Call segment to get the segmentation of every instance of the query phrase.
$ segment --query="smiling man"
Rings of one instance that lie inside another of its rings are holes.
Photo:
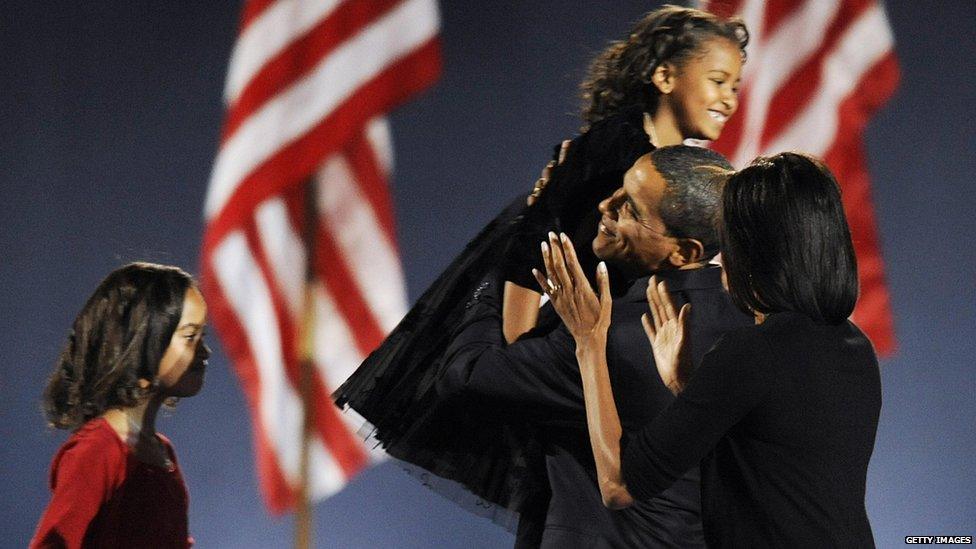
[[[703,547],[697,469],[656,498],[616,512],[605,508],[600,494],[586,426],[585,409],[573,338],[563,326],[542,337],[525,337],[508,346],[502,337],[498,279],[489,275],[452,337],[446,374],[438,386],[439,397],[456,403],[458,416],[484,418],[485,433],[499,423],[520,427],[530,425],[530,443],[541,445],[549,498],[530,498],[517,509],[522,515],[517,546],[570,547]],[[614,303],[608,342],[608,361],[615,398],[625,432],[646,424],[674,399],[659,377],[639,317],[649,310],[644,295],[649,274],[667,281],[678,303],[692,302],[695,313],[690,320],[692,355],[696,362],[725,331],[752,322],[734,307],[721,285],[720,268],[707,264],[719,247],[714,222],[720,203],[720,182],[715,173],[732,169],[723,156],[706,149],[681,145],[661,148],[639,158],[624,178],[624,185],[600,204],[602,218],[592,246],[596,256],[618,267],[633,283]],[[479,424],[461,420],[464,431],[458,437],[477,437]]]
[[[714,222],[720,200],[719,173],[732,169],[722,156],[706,149],[684,146],[674,146],[660,149],[639,158],[625,175],[623,186],[598,206],[602,215],[592,247],[596,257],[616,266],[633,278],[664,270],[700,268],[717,253],[718,245]]]

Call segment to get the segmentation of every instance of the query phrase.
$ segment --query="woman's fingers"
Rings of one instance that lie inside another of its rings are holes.
[[[564,233],[560,233],[560,241],[562,250],[566,263],[568,273],[574,281],[584,280],[586,278],[580,265],[576,255],[574,246],[568,236]]]
[[[610,293],[609,276],[605,262],[601,261],[597,268],[597,278],[599,289],[600,316],[605,320],[609,320],[612,304],[612,298]]]
[[[557,164],[555,160],[548,162],[541,172],[539,177],[536,182],[532,191],[526,200],[528,206],[532,206],[537,201],[548,184],[551,174],[551,170]]]
[[[567,139],[562,142],[559,154],[558,155],[558,164],[562,164],[565,160],[571,141]]]
[[[659,297],[657,293],[657,281],[656,276],[652,276],[649,281],[646,293],[649,306],[651,311],[655,329],[659,329],[665,321],[659,303]]]
[[[687,303],[682,306],[679,312],[678,320],[679,326],[683,327],[684,326],[691,309],[691,303]]]
[[[554,233],[549,232],[549,242],[543,241],[541,245],[544,265],[546,270],[546,284],[547,292],[552,298],[556,294],[564,291],[567,285],[571,286],[571,282],[566,275],[565,266],[561,251],[561,246],[556,238]]]
[[[549,245],[553,270],[549,271],[550,278],[554,278],[561,287],[564,286],[572,287],[574,281],[567,270],[566,261],[563,255],[562,246],[558,236],[553,232],[549,232]]]
[[[658,285],[658,293],[663,314],[667,320],[676,319],[677,317],[673,302],[667,288],[666,283],[662,281]]]
[[[541,172],[539,177],[535,183],[533,190],[526,199],[526,204],[530,206],[534,205],[540,197],[543,191],[549,182],[553,168],[565,160],[571,140],[563,140],[558,156],[558,160],[552,160],[548,162]]]
[[[549,294],[549,290],[550,290],[547,279],[539,270],[533,268],[532,272],[541,289],[544,294]]]
[[[642,315],[641,320],[645,333],[649,341],[652,345],[656,337],[656,330],[654,324],[654,322],[647,313]]]
[[[648,283],[647,294],[648,303],[654,320],[653,326],[656,332],[669,321],[676,321],[679,327],[683,327],[691,308],[690,303],[684,304],[679,311],[675,311],[674,302],[672,297],[668,291],[666,283],[662,281],[658,282],[656,276],[652,276]]]
[[[557,283],[553,279],[555,275],[554,270],[550,247],[548,242],[543,241],[541,244],[541,248],[546,277],[546,293],[551,293],[551,292]]]
[[[549,180],[551,175],[551,170],[557,165],[556,161],[549,161],[543,169],[540,175],[540,180],[544,181],[543,187],[547,184]]]

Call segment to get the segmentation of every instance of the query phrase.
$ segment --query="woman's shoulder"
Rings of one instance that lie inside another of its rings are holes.
[[[747,326],[739,326],[731,329],[724,333],[715,343],[713,350],[731,351],[737,349],[752,349],[762,340],[761,325],[749,325]]]
[[[811,342],[822,348],[831,347],[848,350],[860,350],[873,352],[873,347],[869,339],[854,323],[849,320],[834,324],[818,321],[805,314],[797,312],[781,312],[770,315],[762,324],[756,326],[757,332],[773,345],[789,345],[794,344],[802,346],[806,342]]]
[[[706,356],[703,362],[717,362],[737,366],[749,364],[753,369],[757,364],[768,363],[771,356],[770,349],[760,325],[738,326],[724,333],[716,342]]]
[[[877,377],[879,367],[877,356],[872,343],[854,323],[848,320],[835,324],[818,321],[803,313],[791,312],[782,312],[770,315],[763,323],[754,327],[757,335],[762,338],[763,346],[768,349],[769,365],[779,368],[789,368],[792,372],[799,368],[811,371],[836,370],[850,374]]]

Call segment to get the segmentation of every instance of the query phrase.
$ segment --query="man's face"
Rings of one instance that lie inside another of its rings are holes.
[[[666,226],[659,214],[659,207],[666,188],[666,181],[657,170],[649,154],[641,157],[625,174],[623,186],[610,197],[600,203],[599,208],[602,216],[592,248],[597,257],[635,274],[641,275],[656,271],[668,263],[669,256],[679,249],[675,237],[666,236]]]

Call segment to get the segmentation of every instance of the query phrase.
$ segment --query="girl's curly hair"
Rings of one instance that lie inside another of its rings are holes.
[[[653,113],[657,106],[659,94],[656,87],[652,85],[652,77],[657,67],[666,61],[680,67],[691,58],[701,53],[704,42],[714,38],[725,38],[738,46],[744,59],[749,36],[745,25],[739,18],[725,19],[697,9],[666,5],[647,14],[637,22],[626,39],[614,42],[593,60],[590,66],[587,77],[581,85],[583,105],[582,116],[586,127],[631,105],[641,105],[646,112]]]
[[[145,379],[155,383],[160,362],[180,319],[186,290],[195,285],[192,277],[179,268],[148,263],[131,263],[115,270],[104,279],[88,300],[76,318],[43,396],[45,414],[52,427],[74,429],[111,408],[136,405],[154,388],[140,388],[139,379]]]

